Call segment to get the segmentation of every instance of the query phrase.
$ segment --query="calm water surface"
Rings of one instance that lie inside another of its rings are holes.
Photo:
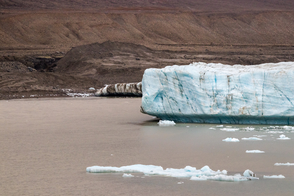
[[[69,98],[65,99],[37,99],[0,101],[0,152],[1,162],[0,195],[124,195],[263,195],[294,195],[294,166],[274,166],[275,163],[294,162],[294,133],[290,131],[284,131],[285,135],[292,139],[284,141],[275,140],[283,133],[269,133],[264,130],[259,130],[264,126],[255,126],[255,131],[243,131],[244,125],[236,126],[241,130],[234,132],[222,131],[213,124],[178,124],[173,127],[159,127],[155,118],[139,113],[141,98]],[[199,169],[206,165],[215,170],[227,170],[229,174],[242,173],[247,169],[254,171],[260,179],[251,181],[243,182],[189,181],[191,180],[156,176],[149,177],[139,173],[135,174],[135,178],[123,178],[121,174],[100,174],[86,173],[86,167],[95,165],[104,166],[122,166],[134,164],[149,164],[175,168],[182,168],[189,165]],[[246,141],[240,139],[244,137],[251,137],[255,135],[265,135],[262,141]],[[284,175],[286,179],[263,179],[263,175],[280,175]],[[234,137],[241,140],[236,143],[229,143],[221,141],[228,137]],[[245,150],[264,150],[265,154],[246,154]],[[212,126],[216,129],[208,129]]]

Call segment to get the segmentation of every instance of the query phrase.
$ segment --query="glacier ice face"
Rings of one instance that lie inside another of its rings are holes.
[[[153,68],[145,70],[142,82],[142,112],[155,116],[163,120],[171,120],[177,122],[216,123],[247,124],[294,124],[294,62],[268,63],[264,64],[247,66],[239,65],[229,65],[210,63],[208,64],[200,62],[184,66],[168,66],[162,69],[157,69]]]

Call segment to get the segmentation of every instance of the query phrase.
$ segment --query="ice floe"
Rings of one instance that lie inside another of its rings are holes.
[[[278,140],[290,140],[290,138],[285,136],[285,134],[284,136],[283,134],[279,136],[280,137],[276,139]]]
[[[126,174],[125,172],[122,176],[122,177],[127,178],[134,177],[134,175],[130,174]]]
[[[219,130],[230,132],[234,132],[239,130],[239,128],[222,128]]]
[[[173,121],[165,120],[161,120],[156,124],[159,124],[159,126],[174,126],[176,123]]]
[[[267,137],[267,135],[253,135],[256,137]]]
[[[253,179],[258,179],[253,172],[249,170],[245,170],[243,176],[239,174],[232,175],[228,175],[226,170],[219,171],[221,170],[213,171],[209,166],[205,166],[200,169],[196,169],[195,167],[187,166],[185,168],[177,169],[172,168],[168,168],[164,170],[162,166],[147,165],[138,164],[132,165],[119,167],[105,166],[97,166],[87,167],[85,171],[92,173],[112,173],[117,172],[124,173],[122,177],[132,177],[125,173],[139,173],[137,172],[143,173],[146,175],[156,175],[169,177],[182,178],[190,178],[190,180],[203,180],[226,181],[245,181]]]
[[[261,138],[255,137],[251,137],[247,138],[242,138],[242,140],[250,140],[254,141],[263,140]]]
[[[282,175],[275,175],[267,176],[269,175],[264,175],[263,178],[267,178],[271,179],[276,178],[281,178],[281,179],[286,177]]]
[[[244,128],[246,131],[254,131],[256,129],[253,127],[248,127]]]
[[[246,153],[266,153],[264,151],[258,150],[246,150]]]
[[[221,128],[219,127],[223,127],[223,125],[216,125],[216,127]]]
[[[239,139],[235,138],[225,138],[227,139],[223,139],[222,141],[229,142],[239,142]]]
[[[276,163],[273,165],[278,166],[294,166],[294,163],[290,163],[288,162],[286,163]]]

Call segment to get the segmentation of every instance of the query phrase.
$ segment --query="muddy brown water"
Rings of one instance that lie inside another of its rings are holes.
[[[230,132],[222,131],[213,124],[178,124],[173,127],[159,127],[155,118],[139,113],[141,98],[61,98],[57,99],[33,99],[0,101],[0,151],[1,162],[0,195],[126,195],[288,195],[294,195],[294,166],[274,166],[274,163],[294,162],[294,133],[289,131],[283,131],[292,140],[280,141],[275,139],[282,133],[270,133],[260,130],[261,126],[254,126],[256,131],[242,131]],[[242,173],[247,169],[253,170],[260,179],[244,182],[190,181],[191,180],[156,176],[145,176],[140,173],[136,173],[133,178],[123,178],[121,174],[95,174],[86,172],[86,167],[97,165],[102,166],[119,166],[139,164],[159,165],[164,167],[181,168],[190,165],[199,169],[206,165],[215,170],[227,170],[229,174]],[[240,138],[254,136],[252,135],[265,135],[262,141],[245,141]],[[286,179],[264,179],[262,175],[278,175],[283,174]],[[228,137],[239,138],[241,142],[233,143],[221,142]],[[246,154],[245,150],[264,150],[265,154]],[[242,130],[245,125],[232,125]],[[216,129],[208,129],[212,126]]]

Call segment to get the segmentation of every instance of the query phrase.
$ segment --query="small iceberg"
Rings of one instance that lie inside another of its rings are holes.
[[[266,153],[264,151],[258,150],[246,150],[246,153]]]
[[[245,170],[243,176],[240,174],[231,175],[227,175],[227,171],[225,170],[220,171],[220,170],[215,171],[211,170],[209,166],[205,166],[200,169],[196,169],[195,167],[187,166],[185,168],[177,169],[172,168],[168,168],[164,170],[162,166],[147,165],[138,164],[132,165],[119,167],[105,166],[98,166],[86,167],[86,171],[90,173],[112,173],[117,172],[124,173],[122,177],[133,177],[133,175],[126,173],[139,173],[137,172],[143,173],[146,175],[153,175],[170,177],[181,178],[188,178],[191,180],[198,181],[202,180],[202,181],[206,180],[223,181],[245,181],[254,179],[258,179],[253,172],[249,170]]]
[[[134,175],[130,174],[126,174],[125,172],[122,176],[122,177],[127,178],[134,177]]]
[[[278,140],[290,140],[290,138],[285,136],[285,134],[284,136],[283,134],[279,136],[280,137],[276,139]]]
[[[165,120],[161,120],[156,124],[159,124],[159,126],[174,126],[176,123],[173,121]]]
[[[281,179],[286,177],[282,175],[272,175],[270,176],[264,175],[263,178],[274,179],[274,178],[278,178]]]
[[[227,138],[221,141],[230,142],[239,142],[239,139],[235,138]]]
[[[230,132],[238,131],[240,129],[238,128],[223,128],[219,130]]]
[[[288,162],[286,163],[276,163],[273,165],[278,166],[294,166],[294,163],[290,163]]]
[[[247,138],[242,138],[242,140],[250,140],[254,141],[263,140],[261,138],[255,137],[251,137]]]
[[[247,131],[254,131],[256,129],[252,127],[245,127],[247,128],[243,128]]]

